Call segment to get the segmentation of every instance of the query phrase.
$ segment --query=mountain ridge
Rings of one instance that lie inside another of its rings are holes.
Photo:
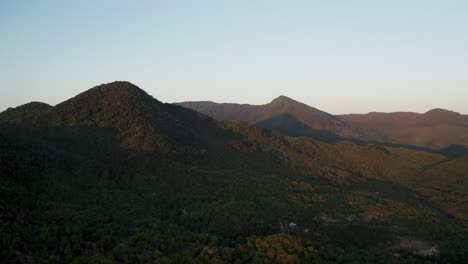
[[[269,120],[274,119],[281,115],[287,114],[312,130],[325,130],[338,136],[343,137],[374,139],[377,137],[372,131],[364,131],[353,124],[342,120],[330,114],[283,95],[274,99],[269,103],[261,105],[238,104],[228,103],[219,104],[210,102],[197,102],[175,103],[177,104],[195,110],[219,120],[239,120],[248,122],[252,124],[261,123],[263,128],[275,129],[269,126]]]
[[[435,153],[401,147],[364,144],[341,140],[332,144],[304,137],[290,137],[240,121],[219,121],[184,107],[161,103],[130,83],[116,82],[95,87],[51,108],[41,105],[45,111],[34,116],[23,107],[0,114],[0,231],[0,257],[7,263],[129,262],[134,263],[186,262],[191,263],[232,263],[236,261],[267,263],[335,262],[339,260],[358,260],[363,263],[436,260],[456,263],[465,256],[468,209],[465,203],[467,156],[451,159]],[[286,124],[310,132],[310,128],[291,116],[281,116],[280,120],[266,119],[271,123]],[[5,117],[16,116],[13,120],[1,121]],[[397,260],[393,255],[394,251],[402,255]],[[286,102],[279,102],[280,110]],[[429,255],[419,254],[429,250]]]
[[[393,112],[389,113],[377,112],[370,112],[366,114],[357,114],[335,115],[330,114],[285,96],[281,95],[267,104],[259,105],[224,103],[220,104],[212,102],[197,102],[175,103],[207,115],[219,120],[242,120],[261,127],[275,130],[289,136],[305,136],[321,140],[336,141],[343,139],[350,139],[365,142],[376,142],[411,145],[436,149],[441,149],[456,145],[468,146],[468,116],[452,111],[439,108],[435,108],[421,114],[412,112]],[[297,133],[299,126],[301,133]]]
[[[366,129],[371,129],[387,136],[390,142],[422,146],[439,149],[453,145],[462,145],[468,148],[468,116],[452,111],[438,108],[434,108],[424,113],[404,112],[381,113],[373,112],[366,114],[357,114],[339,115],[340,118],[356,124]]]
[[[211,118],[182,107],[170,104],[165,104],[154,98],[138,87],[128,82],[118,81],[96,86],[52,107],[48,107],[46,111],[37,111],[26,116],[29,124],[42,124],[46,123],[50,126],[95,127],[113,129],[118,133],[120,142],[125,148],[150,152],[155,151],[168,152],[197,152],[197,150],[205,148],[207,138],[199,137],[215,126]],[[13,115],[24,116],[23,106],[1,113],[0,118],[8,118]],[[25,118],[17,118],[16,123],[26,121]]]

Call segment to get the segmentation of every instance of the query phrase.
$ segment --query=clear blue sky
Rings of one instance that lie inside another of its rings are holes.
[[[0,110],[35,100],[53,104],[58,103],[98,84],[119,80],[127,80],[136,84],[161,101],[170,102],[201,100],[263,104],[282,94],[335,114],[355,112],[408,110],[422,113],[436,106],[468,114],[468,1],[424,0],[352,1],[348,0],[296,1],[214,0],[168,1],[42,1],[2,0],[0,6]]]

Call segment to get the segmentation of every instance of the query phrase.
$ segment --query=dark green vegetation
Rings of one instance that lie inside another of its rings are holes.
[[[451,159],[432,153],[402,148],[358,144],[346,141],[330,144],[310,139],[286,137],[239,122],[220,122],[183,107],[159,102],[128,82],[116,82],[94,88],[54,107],[35,103],[8,110],[0,114],[0,259],[7,263],[296,263],[412,263],[427,262],[460,263],[468,258],[467,157]]]

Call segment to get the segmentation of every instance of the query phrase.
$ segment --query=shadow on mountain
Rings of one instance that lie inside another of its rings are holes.
[[[428,152],[442,155],[448,158],[457,158],[464,155],[468,155],[468,148],[462,145],[451,145],[442,149],[435,149],[412,145],[393,143],[389,143],[377,141],[367,141],[351,138],[341,137],[329,131],[312,129],[289,114],[282,114],[255,124],[257,127],[274,131],[287,136],[296,137],[307,137],[316,140],[331,144],[335,144],[340,141],[350,141],[356,144],[363,145],[373,145],[379,147],[395,147]]]
[[[129,173],[129,157],[137,155],[139,153],[123,150],[119,145],[117,132],[113,129],[89,127],[64,127],[5,124],[1,124],[0,140],[2,167],[0,171],[1,175],[8,175],[12,180],[28,186],[38,191],[49,189],[46,185],[52,182],[66,182],[66,184],[77,184],[79,190],[85,192],[102,180],[111,180],[120,188],[127,188],[132,178]]]
[[[269,129],[275,131],[284,135],[295,137],[308,137],[317,140],[332,144],[345,139],[329,131],[312,129],[292,116],[288,114],[282,114],[272,118],[256,123],[255,125],[260,128]]]
[[[457,158],[468,154],[468,150],[465,146],[459,145],[451,145],[448,147],[441,149],[435,149],[424,147],[412,145],[392,143],[388,143],[375,141],[363,141],[355,139],[342,139],[347,140],[357,144],[364,145],[373,145],[381,147],[391,147],[404,148],[408,149],[413,150],[428,152],[436,154],[439,154],[451,159]]]
[[[440,150],[439,151],[438,153],[450,158],[456,158],[461,156],[468,155],[468,148],[462,145],[456,144],[455,145],[451,145],[447,147]]]
[[[466,188],[458,182],[465,179],[463,159],[452,167],[461,174],[451,177],[451,171],[440,170],[448,177],[427,178],[417,155],[422,153],[391,152],[388,156],[374,149],[346,145],[335,147],[306,140],[289,141],[279,134],[308,137],[330,143],[346,140],[330,132],[314,130],[295,118],[284,114],[256,125],[270,130],[257,129],[245,122],[216,123],[212,119],[185,108],[161,103],[130,83],[116,82],[93,88],[52,108],[40,103],[28,104],[0,115],[0,257],[2,263],[230,263],[238,262],[271,263],[327,263],[340,259],[344,262],[374,263],[380,258],[385,263],[392,263],[391,248],[375,252],[375,245],[389,245],[403,236],[420,239],[434,238],[436,245],[440,245],[440,260],[444,263],[460,263],[466,253],[466,228],[433,201],[448,200],[451,208],[467,211],[462,199]],[[445,150],[453,155],[467,151],[463,146],[454,146]],[[353,141],[359,144],[380,147],[388,144]],[[421,256],[409,256],[411,263],[426,260]],[[409,181],[404,180],[406,174],[414,177]],[[417,148],[413,146],[392,145],[402,147]]]

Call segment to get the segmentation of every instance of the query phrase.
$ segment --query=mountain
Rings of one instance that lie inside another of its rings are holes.
[[[0,112],[0,258],[7,263],[322,263],[351,262],[368,263],[463,262],[467,255],[468,215],[466,168],[468,157],[449,158],[435,153],[395,146],[360,144],[344,140],[331,144],[305,137],[289,137],[239,121],[218,121],[189,109],[158,101],[139,88],[128,82],[116,82],[97,86],[53,107],[36,103]],[[285,115],[279,115],[279,121],[307,132],[310,128]]]
[[[80,128],[89,127],[105,128],[116,132],[120,143],[124,148],[143,151],[180,152],[196,152],[204,148],[208,139],[213,140],[209,130],[216,126],[212,119],[181,107],[170,104],[164,104],[150,96],[145,92],[131,83],[125,82],[114,82],[108,84],[97,86],[64,102],[52,107],[36,103],[31,103],[6,111],[0,115],[0,119],[11,121],[22,121],[29,120],[33,123],[47,123],[52,126],[67,126]]]
[[[47,104],[40,102],[31,102],[14,108],[10,108],[0,114],[0,122],[8,122],[12,123],[16,122],[31,121],[37,116],[45,113],[52,109],[53,107]]]
[[[355,138],[364,140],[379,139],[378,135],[370,130],[365,130],[349,122],[343,120],[332,115],[294,100],[285,96],[280,96],[269,103],[264,105],[226,104],[218,104],[211,102],[189,102],[179,103],[177,104],[194,110],[212,117],[218,120],[239,120],[258,125],[259,127],[271,129],[285,134],[289,136],[308,136],[314,138],[333,141],[342,138]]]
[[[346,139],[361,142],[379,142],[385,144],[396,144],[428,148],[445,152],[445,149],[451,149],[455,148],[462,149],[461,153],[468,153],[468,116],[442,109],[434,109],[422,114],[408,112],[380,113],[374,112],[367,114],[332,115],[301,103],[284,96],[280,96],[268,104],[262,105],[228,104],[219,104],[211,102],[191,102],[177,103],[180,105],[210,116],[218,120],[242,120],[263,128],[274,130],[288,136],[304,136],[331,143]]]
[[[436,149],[440,149],[452,145],[461,145],[468,148],[468,117],[459,113],[442,109],[434,109],[422,114],[407,112],[383,113],[353,114],[338,116],[343,120],[354,123],[366,129],[371,129],[387,137],[390,142],[428,147]]]
[[[168,104],[164,104],[150,96],[139,88],[127,82],[116,82],[98,86],[56,106],[51,118],[60,124],[66,124],[74,126],[93,126],[116,129],[122,145],[127,148],[148,151],[158,150],[164,152],[195,152],[205,147],[207,138],[211,136],[209,130],[215,126],[214,122],[206,117],[180,107]]]

